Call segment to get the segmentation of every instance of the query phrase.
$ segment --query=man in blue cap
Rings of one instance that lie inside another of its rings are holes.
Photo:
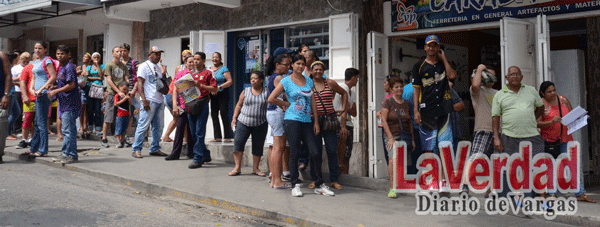
[[[412,73],[413,79],[414,118],[415,122],[421,126],[420,135],[422,150],[425,152],[434,152],[439,153],[437,147],[440,142],[447,141],[452,144],[453,140],[452,130],[450,124],[450,114],[446,107],[450,101],[451,97],[449,86],[449,81],[456,78],[457,74],[446,58],[444,51],[440,49],[440,39],[435,35],[430,35],[426,38],[424,49],[426,53],[426,59],[421,60],[414,65]],[[440,182],[440,192],[449,192],[448,184],[445,179]],[[445,174],[439,177],[443,179]]]

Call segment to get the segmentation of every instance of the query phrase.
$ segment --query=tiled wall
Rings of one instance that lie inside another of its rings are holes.
[[[188,35],[190,30],[223,30],[258,26],[283,23],[306,20],[325,18],[331,15],[353,12],[360,13],[361,7],[361,0],[329,0],[333,8],[324,0],[242,0],[242,6],[232,9],[199,3],[151,11],[150,15],[151,21],[145,24],[146,34],[145,39],[148,40],[178,36]]]

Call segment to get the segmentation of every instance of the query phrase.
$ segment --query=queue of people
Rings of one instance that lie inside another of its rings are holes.
[[[140,62],[129,56],[130,46],[125,44],[111,49],[111,60],[105,65],[101,63],[100,53],[84,54],[80,67],[71,63],[69,48],[62,45],[57,48],[56,60],[48,56],[48,42],[36,42],[34,54],[15,52],[7,55],[0,51],[0,72],[3,80],[0,119],[0,137],[15,138],[12,125],[22,125],[22,139],[17,148],[28,149],[20,155],[25,158],[48,157],[48,120],[52,102],[57,99],[57,115],[61,122],[59,133],[64,137],[63,154],[52,161],[64,163],[78,162],[77,137],[86,138],[93,132],[102,137],[101,146],[110,148],[107,138],[114,125],[118,148],[131,147],[133,158],[143,158],[142,145],[151,127],[151,144],[148,155],[165,157],[166,161],[179,160],[183,144],[187,143],[187,157],[192,161],[188,167],[193,170],[212,160],[205,142],[206,126],[210,111],[215,131],[214,142],[234,140],[234,169],[227,174],[233,177],[241,174],[243,154],[247,140],[252,135],[252,174],[263,177],[269,176],[270,188],[290,191],[295,198],[303,195],[299,173],[309,164],[311,180],[307,187],[317,194],[335,196],[330,186],[338,191],[344,189],[338,181],[341,164],[338,160],[338,142],[342,138],[346,158],[350,157],[352,149],[352,131],[351,117],[356,117],[356,106],[351,88],[356,85],[360,71],[353,68],[345,69],[345,83],[340,84],[324,76],[325,66],[308,46],[302,45],[296,52],[280,47],[267,59],[266,72],[252,71],[249,86],[240,95],[231,120],[228,116],[229,88],[233,83],[231,72],[221,61],[221,54],[216,52],[212,54],[213,67],[205,67],[206,53],[183,50],[181,57],[183,64],[177,67],[173,80],[169,82],[165,66],[161,64],[162,49],[152,45],[146,61]],[[467,166],[479,155],[490,155],[495,152],[516,153],[522,140],[533,143],[533,153],[549,152],[566,153],[566,143],[573,140],[559,120],[573,108],[567,98],[558,95],[553,83],[548,81],[541,84],[539,93],[535,88],[522,84],[523,75],[517,66],[510,67],[505,78],[508,83],[499,91],[492,88],[497,81],[495,72],[491,66],[479,65],[473,73],[470,90],[475,116],[475,125],[472,155]],[[405,141],[414,161],[422,151],[438,153],[438,144],[448,142],[456,146],[459,138],[457,112],[464,109],[464,104],[452,89],[450,84],[458,75],[446,58],[437,36],[431,35],[424,40],[426,57],[413,66],[411,83],[407,84],[399,77],[386,76],[384,89],[389,93],[377,115],[381,120],[386,161],[392,161],[389,155],[397,141]],[[265,142],[270,144],[268,158],[270,173],[262,173],[259,168]],[[323,144],[327,155],[329,171],[329,186],[325,183],[321,172]],[[165,106],[173,117],[166,134],[163,133]],[[582,184],[576,195],[579,201],[596,202],[586,195]],[[175,143],[169,155],[161,149],[160,141]],[[438,190],[443,193],[449,192],[447,180],[441,178]],[[135,129],[133,143],[129,143],[127,136],[131,128]],[[390,183],[389,198],[397,196]],[[174,141],[170,139],[169,134],[176,129]],[[76,125],[77,117],[80,124],[78,133]],[[16,123],[21,115],[23,121]]]

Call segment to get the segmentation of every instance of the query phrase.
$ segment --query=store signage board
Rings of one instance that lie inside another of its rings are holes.
[[[594,10],[600,9],[600,1],[596,0],[439,0],[435,1],[425,0],[407,0],[403,1],[392,1],[392,32],[421,29],[495,21],[497,21],[505,17],[521,18],[534,17],[540,14],[551,15]]]

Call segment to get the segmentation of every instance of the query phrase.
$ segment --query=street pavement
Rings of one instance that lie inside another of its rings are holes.
[[[11,157],[5,157],[5,163],[0,165],[0,202],[0,226],[275,226],[279,224],[271,224],[245,217],[240,218],[237,214],[206,206],[202,207],[190,203],[186,204],[172,199],[159,197],[138,192],[132,188],[117,184],[64,169],[51,166],[23,162]]]
[[[60,154],[60,144],[51,137],[50,144],[50,157],[36,159],[35,163],[49,165],[56,168],[66,168],[76,174],[84,174],[106,180],[112,183],[134,189],[144,194],[193,202],[247,215],[303,226],[470,226],[565,226],[565,223],[576,225],[598,226],[600,214],[597,204],[580,204],[576,216],[558,217],[553,221],[546,220],[541,216],[507,215],[487,215],[483,210],[474,215],[460,216],[428,215],[422,216],[415,214],[416,200],[414,195],[401,196],[397,199],[388,199],[386,191],[376,191],[347,186],[342,190],[333,190],[337,194],[333,197],[317,195],[304,185],[302,189],[304,196],[300,198],[292,197],[289,190],[276,190],[268,187],[267,178],[250,175],[251,168],[246,167],[242,169],[242,175],[233,177],[227,176],[233,165],[215,160],[199,169],[191,170],[186,167],[191,161],[184,158],[178,161],[166,161],[161,157],[148,156],[147,147],[142,151],[144,159],[132,159],[130,148],[115,148],[101,149],[98,141],[79,140],[78,147],[80,151],[80,162],[64,166],[51,163],[51,158]],[[7,154],[14,157],[24,150],[15,150],[16,141],[7,141]],[[588,194],[599,201],[598,194],[592,192]],[[29,165],[25,160],[14,164]],[[368,178],[361,181],[368,183]]]

